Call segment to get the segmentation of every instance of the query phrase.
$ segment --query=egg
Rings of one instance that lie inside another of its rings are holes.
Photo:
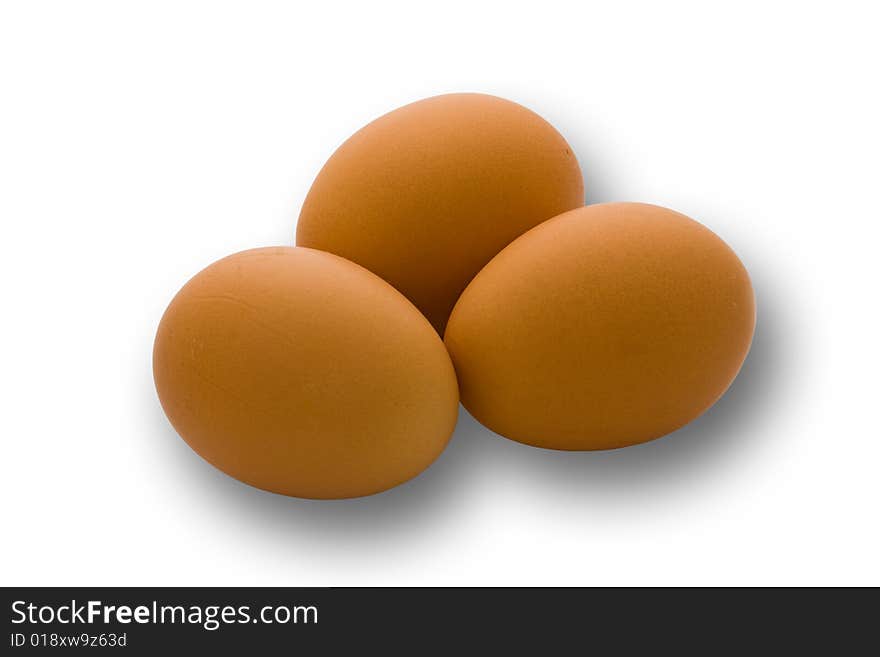
[[[755,323],[755,300],[749,276],[734,252],[705,226],[670,209],[639,203],[607,203],[571,210],[532,229],[505,248],[473,279],[454,308],[444,337],[458,376],[462,403],[478,421],[499,434],[533,446],[565,450],[592,450],[624,447],[664,436],[696,418],[720,398],[736,376],[749,350]]]
[[[372,494],[403,483],[427,468],[442,452],[450,437],[457,419],[458,393],[454,371],[441,339],[418,310],[397,291],[368,270],[331,254],[305,248],[275,247],[244,251],[215,262],[191,279],[174,298],[160,321],[154,345],[153,363],[155,384],[162,405],[175,430],[205,460],[238,480],[269,491],[303,498],[346,498]]]
[[[320,171],[302,206],[296,230],[296,244],[332,252],[360,264],[386,280],[411,300],[441,334],[456,300],[474,275],[509,242],[544,220],[584,204],[584,185],[577,159],[563,137],[544,119],[519,104],[489,95],[467,93],[438,96],[407,105],[373,121],[342,144]]]

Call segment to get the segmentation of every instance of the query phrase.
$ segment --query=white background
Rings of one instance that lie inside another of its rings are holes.
[[[880,584],[878,362],[880,122],[878,20],[871,3],[469,2],[54,2],[28,1],[0,3],[0,222],[2,458],[2,584],[184,585],[601,584]],[[388,493],[354,501],[308,502],[257,491],[220,474],[190,451],[165,420],[151,382],[151,346],[156,325],[171,296],[195,272],[223,255],[255,246],[292,243],[299,206],[319,168],[336,146],[367,121],[409,101],[451,91],[482,91],[513,99],[541,113],[569,139],[585,172],[588,201],[635,200],[665,204],[705,222],[737,250],[754,278],[759,315],[753,350],[738,380],[716,408],[684,430],[654,443],[609,453],[556,453],[516,444],[484,431],[464,413],[449,449],[424,475]]]

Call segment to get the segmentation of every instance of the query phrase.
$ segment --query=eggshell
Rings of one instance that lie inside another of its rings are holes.
[[[444,337],[457,371],[463,405],[483,424],[505,437],[539,447],[574,450],[618,448],[658,438],[690,422],[713,404],[733,381],[749,350],[755,321],[754,297],[748,274],[734,252],[709,229],[677,212],[651,205],[632,203],[611,203],[584,207],[563,214],[529,231],[498,254],[472,281],[454,309]]]
[[[303,205],[297,227],[297,244],[329,251],[365,266],[405,294],[427,317],[441,334],[453,305],[472,277],[509,242],[538,223],[584,203],[583,179],[576,158],[562,136],[541,117],[516,103],[483,94],[450,94],[419,101],[382,116],[353,135],[331,157],[316,178]]]
[[[197,453],[222,471],[253,486],[291,496],[311,498],[341,498],[369,495],[402,483],[424,470],[444,450],[457,418],[458,394],[453,368],[440,338],[417,309],[392,287],[363,268],[330,254],[308,248],[260,248],[233,255],[214,263],[190,280],[171,302],[160,323],[154,346],[154,378],[161,403],[174,428]]]

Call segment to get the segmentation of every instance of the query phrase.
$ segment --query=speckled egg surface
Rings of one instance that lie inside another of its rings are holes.
[[[451,94],[418,101],[386,114],[361,129],[338,148],[317,176],[302,207],[297,227],[297,244],[331,252],[361,264],[393,285],[413,302],[441,334],[453,306],[472,277],[509,242],[541,222],[584,203],[584,185],[578,162],[566,141],[547,121],[519,104],[485,94]]]
[[[444,336],[458,375],[462,402],[477,420],[501,435],[535,446],[568,450],[590,450],[622,447],[661,437],[691,421],[716,402],[735,378],[749,350],[755,322],[755,303],[749,276],[736,254],[705,226],[672,210],[640,203],[609,203],[578,208],[554,218],[529,231],[500,252],[470,283],[455,307]]]
[[[256,487],[291,496],[311,498],[346,498],[376,493],[414,477],[431,464],[446,446],[457,419],[458,393],[453,368],[440,338],[416,308],[391,286],[363,268],[331,254],[304,248],[274,247],[241,252],[214,263],[191,279],[174,298],[160,322],[154,345],[154,378],[162,406],[175,429],[196,452],[225,473]]]

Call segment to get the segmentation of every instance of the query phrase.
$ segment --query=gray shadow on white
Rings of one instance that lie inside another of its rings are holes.
[[[547,490],[548,499],[563,494],[590,501],[607,498],[654,502],[683,488],[691,490],[710,485],[714,477],[729,468],[738,468],[754,449],[762,424],[772,417],[775,402],[785,385],[785,373],[792,354],[786,353],[788,328],[781,302],[785,298],[752,271],[758,297],[758,320],[751,352],[734,384],[716,405],[691,424],[662,439],[634,447],[604,452],[563,452],[533,448],[504,439],[481,426],[462,409],[454,437],[444,454],[426,472],[402,486],[371,497],[348,500],[319,501],[290,498],[261,491],[240,483],[219,472],[187,449],[164,417],[158,403],[154,402],[153,421],[175,476],[190,477],[194,485],[205,487],[226,512],[227,522],[266,525],[311,540],[383,540],[455,521],[456,515],[465,512],[472,496],[484,492],[486,469],[511,471],[500,480],[528,486],[536,496]]]

